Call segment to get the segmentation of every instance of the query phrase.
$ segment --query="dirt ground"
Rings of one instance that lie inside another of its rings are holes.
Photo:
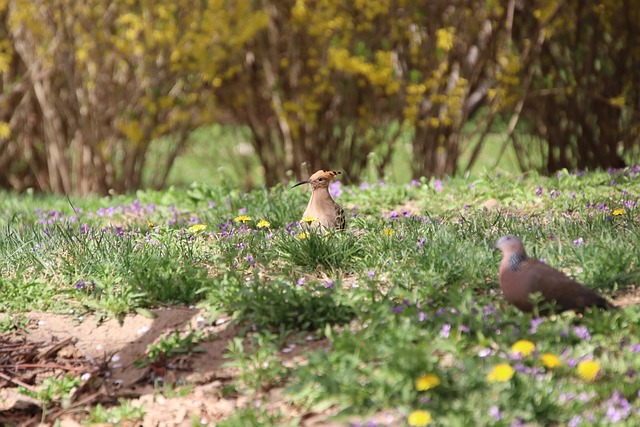
[[[144,422],[134,425],[167,427],[174,426],[192,426],[195,419],[200,421],[201,425],[214,425],[246,405],[259,405],[268,409],[277,409],[290,419],[300,417],[303,426],[323,426],[344,425],[325,421],[332,412],[326,411],[321,414],[303,413],[289,402],[280,389],[276,388],[252,397],[241,395],[229,397],[221,389],[232,382],[238,371],[222,365],[227,361],[223,356],[228,344],[238,333],[238,327],[230,326],[228,318],[219,318],[213,324],[205,322],[202,311],[185,308],[154,309],[155,319],[136,314],[127,316],[121,324],[113,318],[99,323],[94,315],[80,320],[74,316],[35,312],[27,314],[31,321],[19,337],[27,342],[64,345],[58,352],[57,362],[63,364],[63,358],[73,354],[76,359],[85,359],[87,368],[101,366],[99,393],[103,394],[102,399],[91,400],[91,405],[98,401],[115,402],[118,397],[132,398],[132,405],[145,405]],[[167,332],[187,330],[190,324],[195,329],[205,329],[214,334],[212,339],[199,344],[202,350],[173,358],[160,369],[135,367],[133,363],[143,357],[147,346]],[[326,340],[320,340],[311,335],[294,337],[278,355],[286,366],[294,366],[305,362],[305,354],[309,351],[328,347]],[[153,375],[162,375],[165,384],[189,384],[193,386],[186,396],[166,398],[154,392]],[[59,419],[65,427],[78,426],[86,414],[87,404],[82,405],[83,397],[79,396],[70,409],[60,410]],[[22,426],[38,425],[40,410],[32,417],[0,419],[0,424],[12,422]],[[15,394],[9,396],[0,394],[0,411],[15,408],[9,403]],[[96,397],[96,392],[87,398]]]

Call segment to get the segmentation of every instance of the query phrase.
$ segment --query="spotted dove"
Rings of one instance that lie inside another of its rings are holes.
[[[556,311],[563,311],[568,310],[581,311],[588,307],[597,307],[609,309],[614,307],[607,300],[591,289],[571,279],[561,272],[538,260],[528,257],[520,239],[511,235],[500,237],[495,246],[502,251],[503,257],[499,269],[499,282],[506,300],[525,312],[532,312],[535,303],[530,298],[533,293],[540,293],[542,297],[541,303],[548,303],[555,304]],[[548,311],[543,308],[539,311],[544,314]]]

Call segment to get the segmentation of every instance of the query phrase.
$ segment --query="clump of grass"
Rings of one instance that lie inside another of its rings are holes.
[[[317,330],[328,324],[344,324],[355,316],[353,308],[334,290],[341,284],[331,284],[331,288],[325,284],[295,280],[281,280],[262,279],[256,270],[255,275],[244,278],[236,272],[229,271],[210,286],[206,303],[233,313],[237,322],[250,324],[262,330],[263,328],[279,331]]]
[[[364,253],[364,247],[360,244],[359,240],[353,233],[345,232],[335,232],[331,231],[325,234],[317,230],[302,227],[292,233],[286,232],[278,233],[274,239],[274,251],[278,257],[295,265],[310,268],[320,268],[332,270],[343,270],[349,268]]]

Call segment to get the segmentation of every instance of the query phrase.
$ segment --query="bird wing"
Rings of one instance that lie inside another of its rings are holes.
[[[587,307],[594,306],[609,308],[609,303],[596,292],[589,288],[566,276],[565,274],[546,264],[535,260],[531,260],[531,264],[522,273],[527,275],[528,282],[530,283],[530,292],[540,292],[546,301],[555,301],[558,308],[563,310],[580,309]]]

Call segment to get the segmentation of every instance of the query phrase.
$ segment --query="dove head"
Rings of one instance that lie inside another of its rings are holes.
[[[523,245],[521,241],[518,237],[511,235],[506,235],[497,240],[495,247],[502,251],[504,257],[509,257],[514,254],[517,254],[523,257],[526,256],[525,250]]]
[[[327,170],[329,171],[320,170],[311,175],[310,179],[299,182],[292,187],[293,188],[303,184],[310,184],[314,190],[320,188],[328,188],[330,182],[338,175],[342,173],[338,171]]]

